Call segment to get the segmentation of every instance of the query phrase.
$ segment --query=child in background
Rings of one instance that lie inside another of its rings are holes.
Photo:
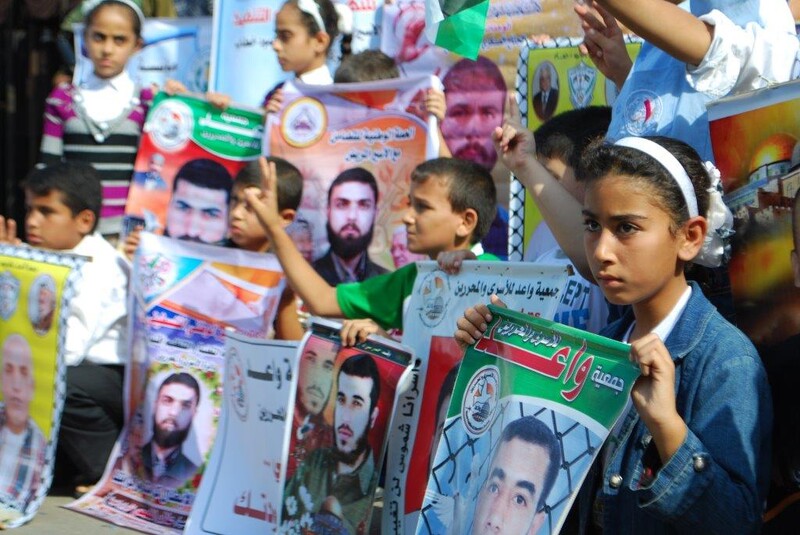
[[[716,231],[713,218],[727,210],[697,152],[684,143],[666,138],[624,138],[612,146],[598,141],[583,154],[580,179],[587,185],[582,213],[562,211],[561,218],[583,220],[585,254],[592,274],[610,303],[631,306],[624,316],[600,333],[631,344],[630,358],[642,371],[631,392],[632,409],[622,416],[597,462],[602,478],[597,482],[590,472],[575,503],[581,532],[593,531],[592,526],[617,533],[753,533],[759,530],[768,481],[772,411],[768,384],[759,356],[747,337],[721,317],[695,283],[687,283],[683,268],[699,256],[721,256],[723,251],[705,238]],[[530,144],[521,142],[517,128],[507,124],[495,134],[498,151],[512,171],[531,164]],[[458,320],[457,341],[464,346],[479,340],[492,317],[485,305],[477,305]]]
[[[85,162],[93,165],[99,172],[103,189],[103,201],[98,229],[101,234],[119,234],[143,122],[153,97],[152,88],[138,88],[125,68],[128,61],[142,46],[141,30],[144,23],[144,16],[137,4],[130,0],[101,0],[86,13],[84,35],[85,45],[94,68],[91,79],[79,87],[69,84],[61,84],[51,92],[46,103],[39,161],[44,166],[63,161]]]

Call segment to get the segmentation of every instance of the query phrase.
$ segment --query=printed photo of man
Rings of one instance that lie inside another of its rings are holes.
[[[558,103],[559,91],[557,85],[558,80],[557,75],[553,66],[550,62],[545,62],[538,66],[534,75],[534,82],[538,76],[538,90],[533,97],[533,104],[534,112],[540,120],[546,121],[552,117],[556,109]]]
[[[47,275],[40,275],[34,281],[31,290],[29,305],[29,318],[35,332],[40,335],[46,334],[52,326],[53,318],[55,311],[56,298],[55,289],[55,282],[51,276]]]
[[[313,263],[313,267],[327,283],[333,286],[343,282],[358,282],[387,271],[370,260],[367,250],[372,240],[377,209],[378,195],[378,187],[375,177],[364,168],[352,168],[340,173],[333,181],[328,192],[327,225],[327,234],[330,248],[326,254]]]
[[[229,202],[232,178],[226,169],[218,162],[208,159],[196,159],[186,162],[176,173],[172,196],[167,209],[165,235],[178,239],[211,244],[222,244],[227,234]]]

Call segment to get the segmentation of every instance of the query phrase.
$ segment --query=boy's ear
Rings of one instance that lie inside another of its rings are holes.
[[[77,224],[77,229],[81,235],[87,235],[91,233],[95,225],[96,217],[93,211],[89,209],[84,209],[75,216],[74,219]]]
[[[295,209],[286,209],[280,210],[280,215],[283,220],[283,224],[284,228],[290,225],[294,220],[297,214]]]
[[[456,231],[458,238],[468,240],[472,237],[478,222],[478,216],[477,211],[471,208],[467,208],[460,214],[461,222]]]
[[[685,223],[680,231],[683,239],[678,253],[679,259],[685,262],[691,261],[699,252],[704,243],[708,225],[708,221],[703,217],[697,216],[690,219]]]

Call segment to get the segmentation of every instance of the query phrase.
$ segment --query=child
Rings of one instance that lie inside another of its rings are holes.
[[[138,88],[125,69],[128,59],[142,47],[141,29],[144,23],[144,17],[139,7],[131,0],[101,0],[86,13],[84,35],[85,45],[94,69],[91,79],[80,87],[67,84],[60,85],[52,91],[46,103],[39,165],[49,165],[64,160],[90,163],[99,171],[103,188],[103,203],[100,215],[99,230],[102,234],[119,234],[142,126],[153,95],[152,88]]]
[[[25,223],[27,240],[31,246],[74,253],[92,258],[82,267],[82,280],[67,312],[65,358],[67,364],[66,393],[58,441],[59,459],[57,471],[70,479],[79,491],[87,490],[81,486],[95,483],[101,477],[112,448],[123,424],[123,406],[122,399],[127,331],[127,291],[129,272],[126,262],[96,230],[102,200],[100,179],[96,170],[86,163],[65,162],[34,170],[23,183],[27,213]],[[15,229],[9,224],[4,237],[7,243],[17,243]]]
[[[342,331],[342,342],[347,345],[364,340],[369,333],[378,332],[377,324],[383,329],[402,328],[405,301],[412,291],[417,272],[415,262],[399,269],[361,282],[342,284],[334,287],[327,284],[301,255],[283,228],[277,207],[274,166],[262,160],[264,179],[263,198],[250,189],[244,194],[262,224],[285,271],[290,284],[314,315],[369,319],[345,325]],[[408,247],[411,252],[425,254],[433,259],[443,252],[471,249],[485,235],[496,211],[494,182],[488,172],[473,162],[448,158],[439,158],[421,163],[411,174],[410,207],[402,220],[408,229]]]
[[[593,523],[604,530],[619,533],[713,532],[742,533],[758,532],[769,475],[770,433],[772,418],[769,390],[760,358],[746,336],[722,318],[694,283],[688,284],[683,269],[700,254],[721,255],[722,250],[709,250],[706,239],[716,225],[705,215],[723,213],[726,209],[697,153],[684,143],[666,138],[626,138],[611,146],[600,142],[588,148],[582,162],[581,178],[587,184],[583,212],[585,254],[592,274],[610,303],[632,306],[623,318],[609,325],[601,334],[632,344],[630,358],[642,371],[631,392],[632,408],[620,421],[598,463],[603,477],[597,482],[588,477],[576,502],[583,533]],[[463,345],[475,343],[492,317],[484,304],[467,310],[458,323],[457,340]],[[505,163],[514,170],[532,157],[516,142],[516,130],[507,126],[495,136]],[[562,218],[580,219],[578,212],[563,212]]]

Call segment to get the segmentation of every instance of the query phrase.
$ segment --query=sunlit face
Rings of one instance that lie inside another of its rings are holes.
[[[254,187],[248,188],[236,186],[231,193],[230,214],[230,221],[228,231],[231,241],[239,248],[251,251],[266,251],[269,246],[269,241],[265,231],[252,209],[246,202],[245,193],[246,189],[259,189]]]
[[[121,74],[131,56],[141,48],[141,41],[134,32],[135,15],[130,8],[119,5],[108,5],[100,8],[95,13],[90,24],[85,29],[85,44],[89,58],[94,66],[94,74],[100,79],[109,79]]]
[[[405,215],[403,221],[407,229],[408,250],[414,253],[425,254],[435,259],[439,252],[454,250],[456,246],[456,235],[463,222],[461,214],[454,212],[449,200],[449,184],[435,175],[422,182],[412,182],[409,196],[410,206]]]
[[[53,291],[46,285],[42,284],[39,288],[37,299],[38,311],[40,317],[47,316],[53,312],[55,305],[55,296]]]
[[[549,68],[544,67],[546,68],[542,68],[539,79],[539,83],[540,89],[543,92],[549,91],[551,88],[551,74]]]
[[[26,189],[25,196],[27,213],[25,219],[26,235],[28,243],[33,246],[57,250],[67,250],[75,248],[85,235],[91,232],[95,216],[87,210],[73,216],[71,209],[63,201],[62,193],[52,189],[47,195],[36,196]]]
[[[328,211],[328,221],[333,232],[343,239],[350,239],[359,238],[369,233],[374,223],[377,206],[375,196],[370,185],[359,182],[343,182],[331,190]]]
[[[474,82],[475,91],[467,91],[455,89],[445,92],[447,109],[445,117],[441,124],[441,131],[447,145],[453,156],[474,162],[489,170],[493,168],[497,160],[497,154],[493,144],[492,135],[495,128],[501,125],[506,94],[505,90],[477,90],[481,87],[495,87],[484,83],[479,79]]]
[[[34,392],[34,379],[31,349],[26,340],[19,335],[13,334],[6,338],[2,348],[2,391],[5,408],[6,426],[16,434],[22,433],[26,428],[29,415],[29,408]]]
[[[282,70],[300,75],[319,67],[324,61],[326,46],[315,36],[310,35],[307,27],[303,22],[301,12],[296,5],[286,2],[278,12],[275,19],[276,29],[276,36],[272,44]]]
[[[544,519],[544,512],[537,514],[538,503],[550,461],[547,451],[541,446],[524,441],[519,438],[513,438],[509,441],[501,441],[490,466],[487,478],[479,492],[473,520],[472,534],[497,534],[522,535],[535,534]]]
[[[370,410],[370,396],[373,386],[372,378],[359,377],[340,373],[338,378],[337,397],[334,413],[334,424],[336,448],[340,452],[347,454],[356,452],[361,444],[365,443],[367,431],[373,425],[377,407],[374,412]]]
[[[156,425],[162,433],[187,432],[196,412],[198,400],[195,390],[191,387],[180,383],[170,383],[161,387],[157,396],[154,413]]]
[[[573,197],[582,203],[585,193],[585,189],[582,183],[577,181],[575,176],[574,169],[559,158],[552,158],[538,157],[540,162],[554,177],[558,179],[561,184]]]
[[[335,361],[339,346],[330,341],[311,336],[308,340],[299,364],[298,393],[300,405],[306,414],[316,415],[321,413],[327,402],[333,383],[333,376]]]
[[[195,185],[179,177],[171,199],[167,214],[166,229],[169,236],[179,239],[213,244],[223,241],[227,231],[228,209],[228,201],[226,191],[219,189],[211,189]]]

